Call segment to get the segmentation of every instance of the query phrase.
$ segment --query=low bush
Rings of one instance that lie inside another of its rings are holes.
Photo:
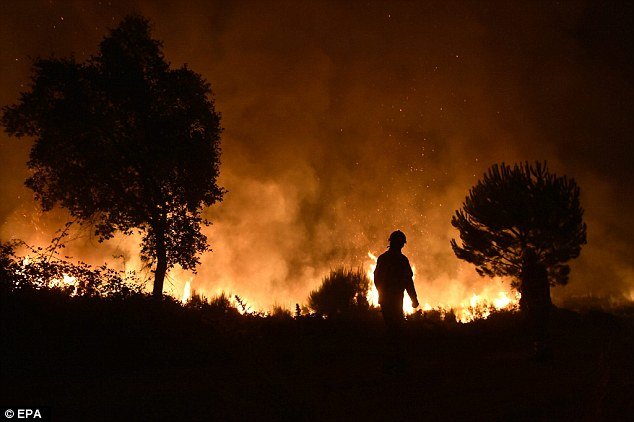
[[[328,317],[345,316],[369,310],[370,306],[367,299],[370,282],[368,278],[363,271],[341,268],[331,271],[324,279],[320,287],[309,294],[308,303],[309,308],[317,314]]]

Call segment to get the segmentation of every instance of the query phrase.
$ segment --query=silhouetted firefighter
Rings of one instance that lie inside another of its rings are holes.
[[[550,294],[550,288],[547,270],[545,266],[539,259],[535,251],[530,247],[524,254],[522,267],[520,275],[521,281],[520,288],[521,296],[521,305],[526,314],[528,324],[534,343],[534,354],[535,358],[541,360],[550,358],[551,352],[549,342],[549,319],[552,306]]]
[[[399,230],[392,232],[389,238],[389,249],[379,256],[374,274],[374,281],[379,294],[379,300],[382,314],[388,330],[388,335],[396,335],[400,330],[404,319],[403,310],[403,305],[404,291],[406,291],[410,297],[415,308],[419,306],[413,280],[413,273],[408,258],[400,252],[406,242],[406,237],[404,233]]]

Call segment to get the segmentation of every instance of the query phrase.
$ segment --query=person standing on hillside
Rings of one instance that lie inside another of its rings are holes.
[[[412,306],[415,308],[419,306],[417,295],[413,281],[413,273],[408,259],[401,251],[406,243],[406,236],[402,231],[398,230],[392,233],[389,238],[389,249],[379,256],[374,274],[374,282],[379,294],[379,302],[384,321],[390,334],[394,334],[399,332],[404,321],[403,306],[404,292],[407,292],[412,301]]]

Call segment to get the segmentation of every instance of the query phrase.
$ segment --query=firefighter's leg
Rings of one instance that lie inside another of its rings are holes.
[[[400,372],[406,367],[406,361],[404,355],[403,329],[404,317],[402,311],[402,304],[390,303],[388,306],[382,305],[382,311],[384,320],[386,324],[386,354],[385,369],[391,372]]]

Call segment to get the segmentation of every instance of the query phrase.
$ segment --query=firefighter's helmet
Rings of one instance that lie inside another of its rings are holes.
[[[389,240],[390,243],[400,243],[404,245],[406,242],[406,237],[405,235],[402,231],[398,230],[393,232],[392,232],[388,240]]]

